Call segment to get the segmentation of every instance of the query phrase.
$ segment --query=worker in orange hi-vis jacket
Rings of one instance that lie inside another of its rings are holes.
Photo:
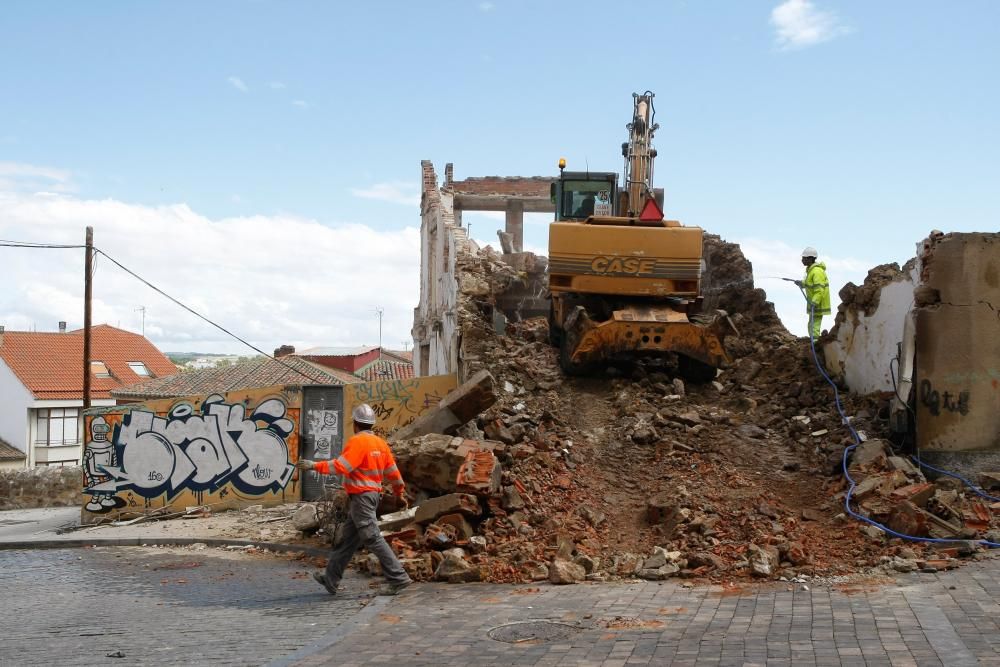
[[[412,583],[397,557],[381,535],[376,514],[385,481],[390,485],[394,494],[405,502],[403,480],[388,444],[372,432],[376,419],[373,409],[367,403],[355,407],[352,413],[355,434],[346,442],[340,456],[331,461],[300,460],[296,465],[300,469],[313,470],[326,475],[336,473],[344,476],[343,488],[348,495],[348,518],[342,540],[331,552],[325,572],[314,572],[313,576],[331,595],[335,595],[345,569],[358,548],[363,545],[378,558],[387,582],[378,593],[382,595],[395,595]]]

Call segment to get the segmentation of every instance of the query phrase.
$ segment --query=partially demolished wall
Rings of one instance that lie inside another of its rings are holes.
[[[904,266],[884,265],[871,270],[862,286],[846,285],[840,292],[842,301],[830,341],[823,346],[828,368],[855,393],[899,393],[912,407],[916,445],[922,453],[987,452],[1000,452],[1000,310],[1000,233],[933,233],[917,247],[919,255]],[[966,471],[1000,463],[1000,457],[988,457],[981,465],[952,458],[952,464]]]
[[[914,316],[916,353],[914,378],[917,444],[922,450],[940,452],[1000,451],[1000,291],[1000,234],[935,234],[927,241],[921,263],[920,288],[917,292]]]
[[[898,346],[904,338],[904,324],[913,304],[913,293],[919,281],[917,261],[912,259],[902,269],[896,264],[881,265],[870,270],[864,282],[860,287],[848,282],[839,292],[841,302],[830,336],[834,339],[823,346],[827,370],[839,378],[853,391],[860,394],[893,391],[893,375],[890,370],[890,362],[899,355]]]

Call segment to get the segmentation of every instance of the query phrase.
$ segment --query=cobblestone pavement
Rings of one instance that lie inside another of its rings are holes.
[[[893,582],[856,582],[834,586],[772,585],[754,588],[686,587],[677,581],[566,586],[416,585],[396,598],[372,598],[368,579],[353,576],[345,580],[345,595],[329,598],[308,575],[312,565],[268,556],[249,556],[216,550],[107,548],[0,552],[0,591],[5,605],[4,628],[0,636],[0,665],[68,664],[161,665],[168,664],[335,665],[667,665],[1000,665],[1000,560],[984,560],[947,573],[902,575]],[[526,629],[517,622],[543,621]]]
[[[0,667],[27,665],[74,665],[267,664],[299,650],[326,646],[337,629],[345,629],[388,603],[389,598],[372,598],[368,578],[350,576],[343,583],[344,595],[333,599],[309,575],[313,565],[268,555],[252,555],[213,549],[94,548],[20,551],[0,551],[0,595],[3,605],[3,628],[0,632]]]
[[[748,590],[707,587],[685,588],[676,582],[566,586],[423,585],[394,599],[363,631],[352,634],[328,650],[299,661],[298,665],[336,664],[342,667],[373,664],[418,665],[656,665],[946,665],[1000,664],[1000,577],[1000,561],[989,559],[948,573],[902,575],[893,583],[856,583],[803,590],[799,584]],[[496,642],[487,635],[496,626],[541,619],[567,624],[568,638],[537,642],[528,635],[518,643]]]

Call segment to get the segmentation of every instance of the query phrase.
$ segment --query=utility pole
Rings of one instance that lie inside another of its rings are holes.
[[[85,278],[83,350],[83,409],[91,408],[90,392],[91,388],[91,318],[93,251],[93,228],[88,226],[86,230],[85,253]]]
[[[145,306],[141,306],[135,309],[136,312],[140,312],[141,316],[141,333],[144,338],[144,324],[146,308]]]
[[[379,321],[379,358],[383,357],[382,356],[382,323],[384,311],[383,307],[377,307],[376,311]]]

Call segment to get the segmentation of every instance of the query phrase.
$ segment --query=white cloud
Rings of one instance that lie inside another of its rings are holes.
[[[234,76],[230,76],[227,80],[229,84],[238,90],[244,93],[249,91],[248,87],[241,78]]]
[[[797,335],[806,335],[807,321],[806,309],[802,294],[794,284],[779,279],[783,277],[802,280],[805,268],[801,265],[801,248],[794,248],[782,241],[753,238],[738,239],[744,255],[752,262],[755,286],[764,289],[786,328]],[[835,316],[839,301],[838,292],[848,281],[860,285],[874,264],[855,258],[825,256],[820,247],[820,260],[826,264],[830,284],[832,308]],[[833,326],[833,316],[824,318],[823,327],[827,330]]]
[[[276,90],[284,89],[287,86],[283,82],[279,81],[271,81],[268,85],[271,89]]]
[[[492,11],[495,7],[494,3],[489,1],[479,2],[478,8],[484,13]]]
[[[303,100],[294,100],[293,99],[292,104],[293,105],[300,108],[307,108],[308,106],[307,102]]]
[[[95,245],[163,290],[268,352],[284,342],[297,346],[376,344],[379,324],[372,311],[376,304],[384,307],[385,340],[395,342],[409,337],[413,309],[419,298],[419,231],[413,227],[383,231],[356,224],[325,225],[317,221],[286,215],[210,219],[181,204],[151,207],[110,200],[88,200],[70,196],[42,196],[16,192],[0,192],[0,238],[57,243],[82,243],[86,225],[94,226]],[[0,248],[5,284],[0,293],[0,323],[11,329],[54,330],[61,319],[78,328],[82,321],[82,251]],[[98,255],[94,283],[94,321],[139,331],[138,306],[146,306],[146,333],[162,350],[248,353],[248,349],[152,291]]]
[[[850,28],[842,24],[834,12],[819,9],[809,0],[787,0],[772,10],[770,20],[776,31],[775,39],[778,47],[783,50],[790,50],[808,47],[827,41],[850,32]]]
[[[0,190],[24,192],[46,191],[63,193],[75,191],[75,186],[72,181],[72,174],[68,170],[21,163],[0,161]]]
[[[417,187],[413,183],[402,181],[378,183],[366,188],[352,188],[352,194],[358,197],[414,206],[418,206],[420,202],[420,195],[417,191]]]

